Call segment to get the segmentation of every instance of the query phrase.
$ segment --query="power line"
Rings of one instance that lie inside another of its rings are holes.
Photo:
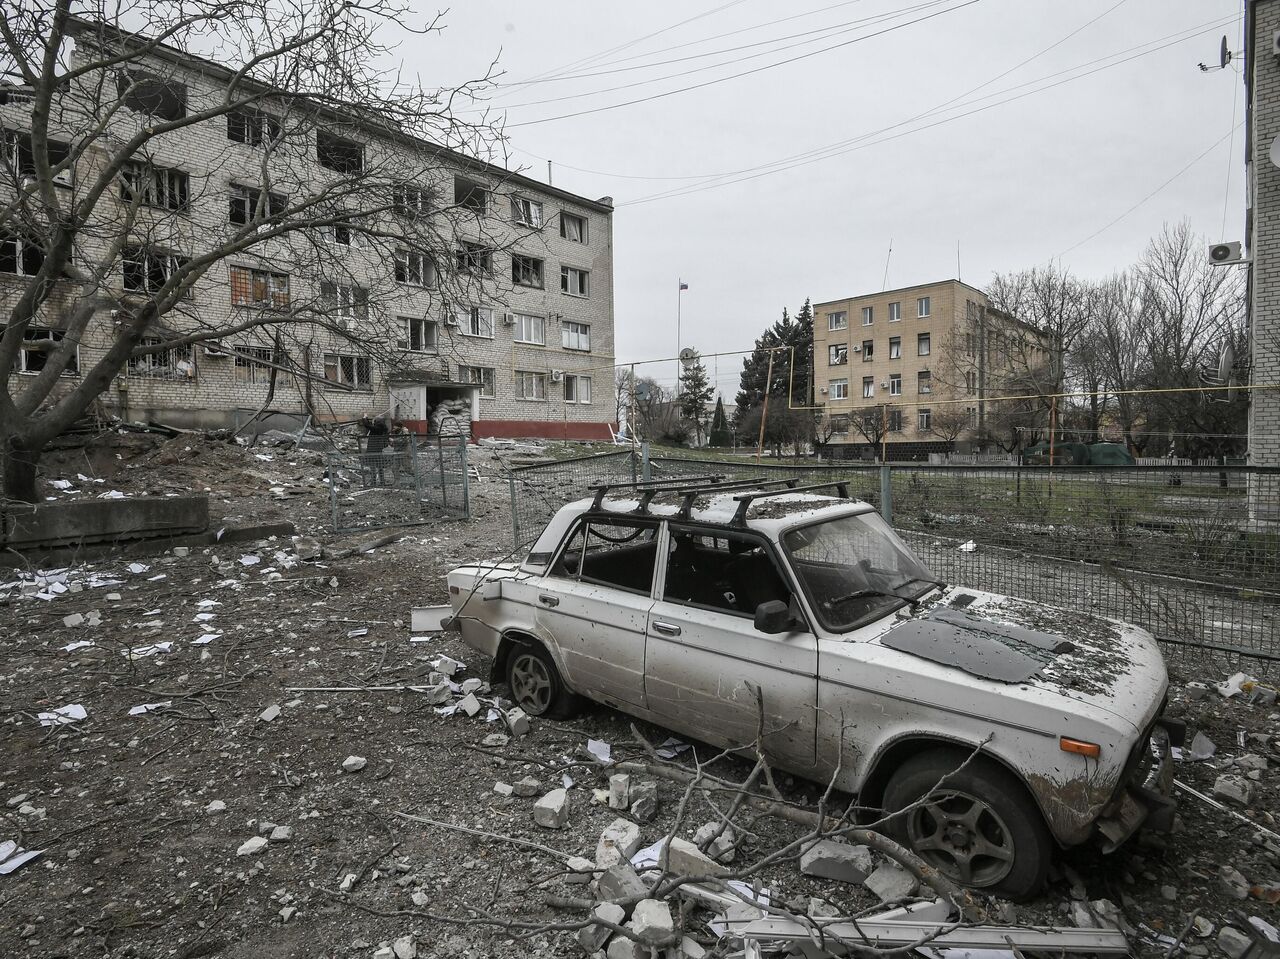
[[[1238,110],[1239,96],[1242,79],[1237,79],[1233,84],[1232,132],[1231,143],[1228,151],[1227,168],[1224,189],[1223,214],[1220,237],[1224,239],[1229,206],[1230,190],[1234,160],[1234,135]],[[1242,50],[1244,42],[1242,25],[1240,45]]]
[[[748,181],[850,153],[917,133],[1049,90],[1073,81],[1085,78],[1189,40],[1209,30],[1202,30],[1125,58],[1035,89],[889,136],[880,135],[914,121],[908,119],[826,147],[808,151],[788,160],[776,161],[741,171],[744,175],[731,174],[709,178],[705,181],[652,194],[616,204],[617,208],[688,195]],[[994,94],[978,98],[977,102],[1017,90],[1089,65],[1085,64],[1007,88]],[[1121,54],[1113,54],[1099,60],[1105,60]],[[1219,21],[1210,30],[1223,25]]]
[[[976,4],[983,0],[965,0],[955,6],[869,34],[773,63],[767,64],[727,76],[623,102],[535,120],[530,120],[508,125],[508,129],[540,124],[608,111],[652,101],[703,88],[794,63],[856,43],[897,31]]]

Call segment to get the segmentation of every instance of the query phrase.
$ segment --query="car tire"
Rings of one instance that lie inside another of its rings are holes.
[[[518,706],[530,715],[558,719],[568,718],[580,708],[581,699],[566,687],[551,656],[542,645],[534,643],[516,643],[506,657],[505,676],[512,698]]]
[[[950,750],[932,750],[913,756],[894,771],[884,790],[883,807],[887,815],[899,813],[886,821],[884,831],[956,883],[1021,902],[1037,895],[1047,879],[1053,848],[1040,812],[1020,781],[997,762],[978,756],[965,764],[966,754]],[[941,789],[935,788],[946,775],[951,774]],[[928,802],[909,808],[928,796]]]

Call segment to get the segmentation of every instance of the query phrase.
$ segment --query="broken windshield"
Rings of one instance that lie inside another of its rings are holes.
[[[786,533],[783,540],[794,569],[823,625],[835,632],[847,631],[891,612],[909,602],[915,601],[941,583],[875,512],[864,512],[809,525]]]

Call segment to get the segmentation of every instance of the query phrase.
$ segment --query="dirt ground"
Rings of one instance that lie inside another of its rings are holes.
[[[644,759],[627,717],[600,706],[562,724],[534,720],[530,734],[497,744],[503,722],[441,713],[418,693],[367,689],[424,682],[442,654],[466,664],[454,680],[489,679],[489,664],[450,636],[410,642],[410,608],[446,602],[445,572],[460,561],[503,555],[511,539],[506,484],[493,454],[483,454],[471,519],[408,528],[394,544],[339,559],[302,560],[289,539],[68,563],[63,592],[27,597],[19,587],[0,589],[0,840],[44,853],[0,879],[0,957],[358,957],[414,954],[427,957],[556,956],[583,954],[568,930],[583,914],[548,906],[547,896],[581,896],[585,887],[566,884],[563,862],[539,847],[592,859],[601,831],[619,815],[593,797],[610,773],[584,750],[589,738],[611,743],[614,759]],[[1172,660],[1171,710],[1217,746],[1212,758],[1180,764],[1178,780],[1207,795],[1223,773],[1249,777],[1255,796],[1236,808],[1247,822],[1183,793],[1176,833],[1133,842],[1109,858],[1085,849],[1062,856],[1053,882],[1039,900],[991,915],[1018,922],[1075,923],[1086,901],[1108,900],[1130,930],[1136,954],[1165,955],[1157,935],[1177,936],[1195,913],[1202,921],[1186,940],[1193,955],[1218,954],[1218,928],[1238,911],[1275,921],[1280,872],[1280,708],[1216,694],[1190,701],[1185,682],[1219,683],[1226,673]],[[125,436],[86,450],[64,450],[44,465],[53,497],[207,491],[215,524],[287,521],[332,549],[362,541],[328,533],[328,492],[317,453],[245,448],[197,437]],[[793,861],[764,873],[774,899],[804,910],[813,896],[849,911],[877,904],[867,888],[801,876]],[[533,823],[532,803],[567,776],[572,780],[568,826],[550,831]],[[800,828],[760,819],[739,844],[739,865],[791,841]],[[657,818],[639,824],[646,845],[673,829],[683,790],[657,779]],[[783,776],[779,784],[788,800],[811,805],[821,788]],[[37,716],[76,703],[86,710],[83,720],[45,727]],[[679,821],[686,838],[714,812],[698,797]],[[535,797],[503,796],[494,788],[532,776],[540,784]],[[704,910],[686,916],[686,931],[711,949]],[[740,779],[750,767],[737,759],[717,762],[715,772]],[[484,836],[402,818],[398,812],[491,834]],[[273,837],[261,851],[238,853],[250,839]],[[668,734],[641,724],[639,732],[658,743]],[[696,744],[676,762],[712,753]],[[356,772],[343,771],[350,756],[366,760]],[[0,584],[32,573],[0,571]],[[345,686],[354,692],[303,690]]]

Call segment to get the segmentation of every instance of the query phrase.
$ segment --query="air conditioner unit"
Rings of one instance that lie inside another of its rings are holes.
[[[509,327],[515,325],[515,315],[511,313],[503,313],[503,324]]]
[[[459,326],[459,321],[456,315],[450,314],[445,316],[444,323],[446,326],[455,327]]]
[[[1209,258],[1214,265],[1226,265],[1241,262],[1242,258],[1242,246],[1240,242],[1230,242],[1212,245],[1209,250]]]
[[[849,347],[850,352],[861,353],[863,348],[859,345],[853,345]]]
[[[203,346],[203,352],[205,356],[219,358],[229,358],[230,354],[224,350],[220,344],[214,343],[210,343]]]
[[[888,390],[890,385],[888,381],[882,381],[880,385],[881,389],[884,390]]]
[[[819,392],[825,396],[828,392],[828,387],[820,387],[820,388]]]
[[[565,375],[563,370],[551,370],[551,378],[552,382],[561,382]]]

